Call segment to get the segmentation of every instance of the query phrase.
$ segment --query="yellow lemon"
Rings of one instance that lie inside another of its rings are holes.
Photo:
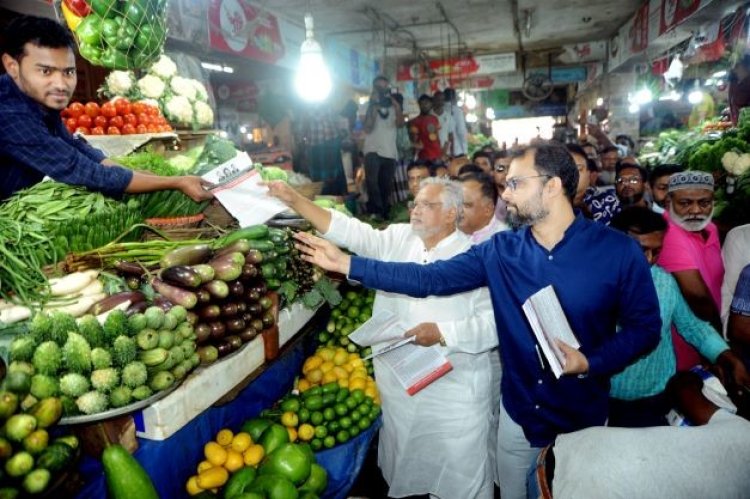
[[[319,384],[323,376],[323,371],[322,373],[321,369],[317,368],[307,373],[306,377],[310,384],[312,385]]]
[[[325,384],[338,381],[338,379],[334,371],[329,371],[324,374],[322,380],[322,384]]]
[[[197,476],[193,476],[189,478],[186,484],[186,491],[190,496],[194,496],[199,494],[204,490],[198,486],[197,481]]]
[[[243,452],[253,443],[250,435],[244,432],[239,432],[233,439],[231,445],[232,450],[241,453]]]
[[[229,449],[227,452],[227,458],[223,466],[230,472],[234,472],[245,466],[244,465],[244,459],[242,453]]]
[[[336,375],[337,379],[344,379],[349,377],[349,374],[343,367],[337,366],[333,369],[334,374]]]
[[[230,445],[232,441],[234,436],[232,431],[228,429],[223,429],[216,435],[216,441],[219,445],[226,446]]]
[[[304,392],[311,388],[311,383],[305,378],[298,380],[298,385],[297,387],[300,392]]]
[[[348,388],[349,386],[349,379],[347,378],[343,378],[338,380],[338,383],[341,388]]]
[[[209,489],[221,487],[227,482],[229,475],[228,470],[221,466],[217,466],[200,473],[197,477],[197,486],[203,489]]]
[[[331,361],[334,357],[335,353],[332,349],[328,348],[321,348],[315,353],[325,361]]]
[[[208,442],[204,447],[204,453],[207,461],[214,465],[214,467],[223,465],[226,460],[227,456],[227,451],[220,445],[216,442]]]
[[[355,352],[356,353],[349,353],[348,356],[348,360],[351,361],[356,359],[360,359],[360,358],[359,354]]]
[[[342,366],[347,361],[348,357],[346,350],[341,349],[336,352],[334,356],[333,361],[336,366]]]
[[[366,396],[375,399],[378,395],[377,389],[373,386],[367,386],[364,391]]]
[[[323,359],[317,355],[313,355],[306,360],[303,366],[302,372],[305,374],[310,371],[318,367],[323,363]]]
[[[214,466],[211,462],[210,462],[206,460],[200,462],[197,468],[197,473],[199,474],[207,469],[208,469]]]
[[[298,430],[298,436],[300,440],[307,442],[313,439],[315,430],[313,426],[309,424],[305,423],[300,426]]]
[[[291,427],[287,427],[287,430],[289,437],[290,442],[294,442],[296,441],[298,437],[298,433],[296,429]]]
[[[257,466],[262,460],[265,454],[264,448],[258,444],[253,444],[243,453],[243,457],[245,465],[250,466]]]
[[[332,370],[335,366],[335,364],[331,361],[324,361],[320,367],[320,369],[324,374]]]
[[[361,378],[350,378],[348,386],[349,390],[352,391],[356,389],[361,389],[364,391],[366,388],[366,383],[365,379]]]

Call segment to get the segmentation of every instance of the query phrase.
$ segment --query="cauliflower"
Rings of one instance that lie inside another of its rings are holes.
[[[171,89],[174,94],[184,96],[191,100],[195,100],[196,96],[196,89],[189,79],[180,76],[176,76],[171,79],[170,84]]]
[[[133,73],[130,71],[113,71],[105,78],[105,93],[109,96],[129,96],[133,88],[135,78]]]
[[[193,120],[193,108],[188,98],[184,96],[176,95],[165,101],[165,108],[167,116],[174,121],[183,124],[191,124]]]
[[[739,154],[734,151],[727,151],[722,158],[722,165],[727,172],[735,176],[741,176],[745,174],[750,167],[750,154],[747,153],[743,154]]]
[[[161,97],[164,93],[166,86],[163,80],[153,75],[146,75],[137,82],[138,89],[143,96],[148,98],[157,99]]]
[[[161,108],[160,102],[158,101],[159,100],[146,98],[147,99],[141,99],[139,102],[149,106],[160,108]]]
[[[153,64],[149,70],[150,73],[164,80],[168,80],[177,73],[177,67],[172,59],[165,55],[161,55],[161,57]]]
[[[194,106],[195,114],[197,122],[200,127],[209,127],[213,125],[214,121],[214,115],[213,111],[209,105],[204,102],[200,101],[195,101]]]
[[[208,94],[206,89],[204,85],[199,81],[191,78],[190,83],[195,87],[196,95],[196,100],[206,102],[208,101]]]

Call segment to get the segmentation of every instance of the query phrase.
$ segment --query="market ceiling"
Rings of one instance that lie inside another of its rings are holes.
[[[358,0],[267,0],[262,4],[287,17],[302,16],[305,11],[310,10],[314,16],[316,32],[325,40],[336,39],[380,56],[399,58],[422,54],[432,58],[461,53],[483,54],[526,51],[537,52],[559,49],[562,45],[606,39],[612,36],[644,1],[640,0],[457,0],[424,1],[384,0],[377,2]]]

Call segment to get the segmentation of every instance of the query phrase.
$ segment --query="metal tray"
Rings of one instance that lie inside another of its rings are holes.
[[[65,417],[61,418],[57,425],[73,425],[94,423],[110,419],[128,414],[148,406],[159,400],[164,398],[178,388],[183,380],[180,380],[167,389],[159,392],[146,399],[118,408],[108,410],[100,413],[89,415],[84,415]]]

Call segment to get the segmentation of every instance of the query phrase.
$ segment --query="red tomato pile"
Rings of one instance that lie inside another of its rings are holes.
[[[131,103],[126,99],[122,98],[100,105],[95,102],[89,102],[85,104],[78,102],[71,103],[61,114],[67,128],[71,133],[78,132],[87,135],[123,135],[168,132],[173,130],[158,108],[141,102]]]

